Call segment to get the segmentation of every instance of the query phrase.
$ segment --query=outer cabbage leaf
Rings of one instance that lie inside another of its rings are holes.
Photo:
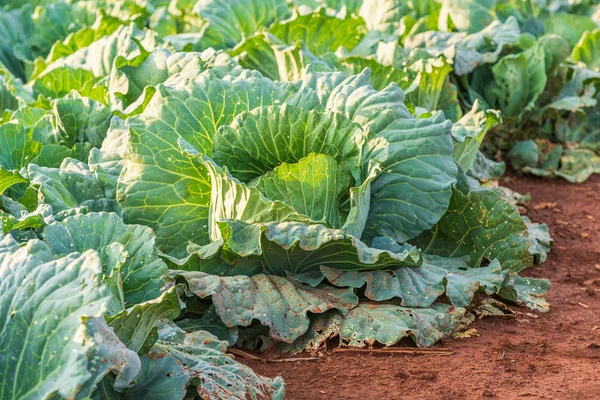
[[[126,386],[139,370],[139,359],[122,344],[98,317],[102,315],[109,300],[109,290],[100,283],[101,266],[98,254],[91,250],[83,254],[74,253],[55,261],[49,247],[38,241],[30,241],[26,246],[18,250],[8,247],[10,253],[2,252],[8,248],[3,245],[0,251],[0,272],[2,276],[0,304],[0,324],[2,328],[0,336],[0,363],[4,372],[0,380],[0,393],[4,399],[42,398],[59,395],[66,398],[89,395],[98,381],[111,370],[123,372],[117,381],[120,387]]]
[[[126,225],[119,216],[113,213],[96,213],[82,214],[66,218],[62,221],[51,224],[44,228],[43,234],[44,240],[56,254],[67,254],[74,251],[83,252],[89,249],[95,249],[103,256],[107,275],[120,274],[119,286],[122,291],[123,301],[122,305],[126,307],[154,299],[160,295],[167,269],[166,264],[159,258],[157,250],[154,245],[155,239],[152,229],[139,225]],[[115,259],[114,251],[120,253],[119,258]]]
[[[594,173],[600,173],[600,157],[596,152],[589,149],[578,147],[565,149],[562,145],[557,145],[542,141],[539,144],[532,140],[524,140],[516,143],[508,153],[508,157],[512,167],[527,173],[549,178],[556,177],[560,177],[572,183],[581,183],[585,181]]]
[[[89,364],[89,370],[95,372],[95,376],[93,380],[89,380],[84,387],[80,389],[80,393],[79,397],[88,398],[93,391],[101,381],[102,377],[112,373],[116,375],[114,386],[118,391],[130,386],[132,381],[138,374],[140,370],[140,360],[137,354],[126,347],[115,334],[112,328],[110,328],[102,317],[95,318],[81,317],[84,324],[84,329],[82,342],[90,347],[88,351],[88,356],[92,360]]]
[[[330,310],[328,312],[311,316],[310,326],[306,333],[291,343],[282,343],[280,347],[282,352],[298,353],[302,351],[315,352],[325,348],[328,340],[339,336],[340,327],[343,317],[340,313],[335,310]]]
[[[520,30],[518,20],[511,16],[503,23],[496,20],[480,31],[469,35],[462,33],[428,31],[407,37],[404,42],[406,48],[416,48],[423,47],[427,49],[430,54],[436,57],[443,54],[447,59],[452,60],[455,74],[460,76],[472,72],[477,66],[485,64],[493,64],[497,62],[505,46],[516,43],[519,38]]]
[[[127,147],[127,143],[129,136],[129,131],[121,118],[113,117],[110,123],[110,127],[104,140],[101,147],[91,149],[88,159],[90,171],[94,173],[99,181],[104,187],[107,198],[116,198],[116,192],[117,182],[126,161],[124,158]]]
[[[84,5],[67,3],[62,1],[46,3],[35,9],[28,3],[20,9],[0,13],[0,34],[2,38],[0,62],[6,65],[9,70],[17,76],[24,79],[28,76],[31,68],[31,61],[38,56],[45,56],[57,40],[63,40],[72,32],[79,30],[83,25],[91,25],[96,17],[95,13]]]
[[[203,0],[196,3],[194,9],[207,23],[203,30],[201,39],[198,45],[202,50],[212,47],[216,49],[232,48],[241,41],[244,36],[248,36],[269,25],[278,19],[283,19],[289,15],[289,8],[284,0]]]
[[[77,143],[71,148],[65,145],[51,143],[42,146],[38,155],[31,160],[31,163],[41,167],[56,168],[60,168],[60,167],[65,159],[70,158],[75,160],[84,162],[88,160],[89,154],[92,148],[92,144],[85,142],[81,143]]]
[[[0,196],[0,205],[6,212],[0,210],[0,233],[14,233],[17,235],[16,231],[34,230],[42,228],[48,223],[54,222],[54,218],[51,207],[44,204],[40,204],[30,212],[29,209],[22,204],[11,199],[5,196]],[[22,197],[21,201],[25,202]],[[29,188],[33,191],[36,190]]]
[[[430,308],[409,308],[388,304],[362,303],[343,318],[340,329],[340,339],[349,346],[356,347],[361,347],[376,341],[388,346],[395,344],[405,337],[410,336],[419,347],[429,347],[439,340],[452,334],[460,325],[460,321],[466,310],[462,308],[436,303]]]
[[[308,50],[318,56],[322,55],[329,52],[335,52],[339,47],[343,47],[351,51],[363,38],[367,32],[363,19],[353,14],[347,16],[343,15],[328,15],[328,11],[323,8],[316,12],[303,15],[298,14],[287,20],[274,25],[269,29],[269,33],[280,39],[284,43],[292,45],[298,41],[302,41]]]
[[[590,32],[589,31],[584,33],[579,41],[575,46],[571,55],[574,60],[584,63],[589,68],[597,71],[600,70],[600,28]]]
[[[16,185],[20,183],[28,183],[28,180],[22,177],[19,173],[15,171],[11,171],[7,170],[0,166],[0,196],[8,189],[12,186]]]
[[[491,260],[497,259],[505,270],[520,271],[526,268],[532,264],[532,257],[528,250],[530,245],[527,228],[518,211],[494,191],[483,189],[470,192],[466,195],[455,189],[447,212],[431,230],[424,233],[413,241],[425,254],[433,254],[444,257],[461,257],[467,255],[471,256],[470,267],[478,267],[484,259]]]
[[[0,125],[0,166],[6,170],[19,170],[26,165],[39,153],[41,145],[40,143],[32,139],[32,132],[22,125],[14,122],[9,122],[4,124]]]
[[[37,76],[53,62],[61,58],[66,57],[89,45],[103,37],[113,33],[122,25],[127,25],[128,21],[109,16],[104,12],[108,11],[105,9],[97,15],[93,25],[89,26],[85,26],[76,31],[69,34],[64,40],[55,42],[44,60],[37,58],[34,62],[34,68],[32,73],[32,77]],[[96,2],[96,6],[110,6],[101,2]],[[88,3],[88,6],[92,5]]]
[[[266,32],[262,32],[247,38],[230,52],[244,68],[260,71],[263,75],[273,80],[290,81],[304,78],[309,68],[312,71],[329,71],[333,70],[332,66],[309,51],[303,42],[297,42],[290,45],[285,44],[272,35]]]
[[[39,76],[35,77],[36,80],[41,78],[53,71],[68,67],[77,70],[90,72],[92,76],[97,78],[104,77],[109,75],[113,66],[114,61],[119,57],[132,58],[138,55],[143,51],[152,51],[156,46],[156,34],[151,31],[142,31],[137,28],[134,23],[128,26],[119,26],[112,35],[105,36],[93,42],[88,46],[80,49],[69,55],[53,62],[45,68]]]
[[[521,304],[533,309],[543,312],[549,311],[550,306],[543,297],[546,294],[550,287],[550,282],[545,279],[523,278],[515,274],[514,276],[507,277],[503,289],[498,293],[502,298]]]
[[[467,172],[467,175],[476,179],[482,183],[498,180],[503,176],[506,168],[504,161],[498,162],[489,159],[479,150],[471,167]]]
[[[4,67],[2,63],[2,59],[1,50],[0,51],[0,110],[16,110],[27,102],[31,100],[31,95],[28,90],[23,87],[21,80],[16,78],[13,74]],[[0,29],[2,29],[1,24]]]
[[[92,72],[82,68],[74,68],[70,66],[64,66],[53,69],[31,82],[30,84],[35,95],[39,95],[51,98],[60,98],[65,96],[74,90],[82,95],[96,100],[103,103],[107,103],[107,97],[106,88],[98,84],[100,79],[95,77]]]
[[[328,339],[339,336],[342,345],[355,347],[371,346],[375,341],[390,347],[406,337],[411,337],[419,347],[430,347],[442,338],[449,336],[457,330],[462,328],[465,309],[435,302],[431,308],[411,308],[390,304],[383,303],[363,302],[344,316],[335,311],[315,316],[312,321],[312,329],[291,344],[284,344],[283,350],[294,352],[305,350],[316,350],[325,346]]]
[[[400,33],[401,19],[408,11],[405,2],[393,0],[363,0],[358,13],[365,21],[367,28],[371,31],[375,30],[381,32],[392,35],[396,35]]]
[[[26,128],[31,134],[33,140],[44,144],[57,142],[57,136],[54,131],[52,114],[48,111],[49,105],[43,104],[39,104],[40,107],[36,107],[32,105],[28,106],[22,106],[10,115],[7,120],[15,121]]]
[[[112,107],[118,109],[128,116],[142,112],[156,91],[155,86],[165,82],[169,85],[184,85],[190,80],[194,81],[205,71],[210,69],[218,78],[239,76],[244,70],[229,56],[225,53],[211,48],[202,52],[182,52],[172,53],[168,49],[160,48],[150,52],[140,47],[140,54],[130,58],[119,56],[115,59],[109,80],[109,86]]]
[[[173,287],[165,292],[158,298],[136,305],[113,316],[106,317],[108,324],[123,343],[130,349],[139,353],[145,353],[146,349],[154,344],[152,338],[153,333],[157,336],[157,325],[160,320],[173,320],[180,316],[182,304],[179,298],[177,287]],[[147,344],[150,339],[150,346]]]
[[[140,356],[141,364],[141,369],[139,373],[132,382],[133,386],[117,391],[114,387],[114,377],[108,376],[101,382],[91,398],[95,400],[136,400],[142,398],[149,400],[161,400],[168,397],[177,398],[184,398],[190,377],[183,368],[173,357],[167,356],[160,350],[154,348],[147,355]]]
[[[447,17],[451,20],[453,25],[460,31],[467,31],[470,33],[480,31],[494,21],[496,16],[494,11],[496,0],[443,0],[440,16],[439,26],[440,30],[449,30],[448,27]]]
[[[183,318],[176,321],[177,326],[186,331],[191,332],[200,330],[208,332],[216,336],[221,340],[227,341],[231,347],[237,343],[239,336],[239,331],[238,327],[229,327],[225,325],[217,313],[216,313],[214,305],[211,304],[207,309],[203,311],[200,318],[195,315],[186,314],[189,318]]]
[[[183,195],[169,199],[161,198],[157,200],[160,209],[165,208],[170,212],[162,216],[157,229],[158,243],[159,248],[167,249],[172,257],[184,258],[187,254],[187,246],[189,242],[202,245],[220,239],[221,233],[217,226],[218,220],[231,219],[257,223],[268,221],[309,221],[308,217],[299,214],[293,209],[279,201],[272,201],[263,196],[257,189],[248,187],[229,175],[228,171],[215,165],[211,159],[201,154],[190,144],[181,139],[178,144],[182,147],[176,153],[189,164],[189,169],[179,176],[185,178],[179,187],[172,187],[160,182],[152,181],[157,190],[181,190]],[[143,216],[142,221],[148,224],[148,214],[144,210],[153,211],[153,204],[146,204],[143,197],[139,211],[131,208],[132,200],[127,198],[123,201],[125,206],[124,214],[133,211],[139,212]],[[182,220],[181,213],[186,209],[192,211],[187,214],[190,221]],[[129,171],[125,168],[119,184],[122,184]],[[133,185],[143,185],[145,176],[141,175],[141,183],[134,182]],[[168,200],[174,206],[163,205]],[[137,181],[140,177],[136,175],[132,177]]]
[[[227,78],[244,77],[248,78],[252,76],[259,77],[262,75],[244,69],[226,53],[222,51],[216,51],[211,48],[202,52],[184,52],[174,53],[167,61],[170,77],[164,82],[170,85],[184,84],[186,80],[196,81],[201,75],[202,71],[211,70],[214,75],[221,79]]]
[[[71,147],[78,143],[87,142],[96,147],[100,147],[107,133],[112,115],[109,109],[97,101],[81,97],[76,94],[75,94],[58,99],[53,102],[54,112],[58,134],[61,142]]]
[[[492,69],[494,79],[485,90],[485,96],[492,107],[498,107],[502,112],[504,116],[513,118],[520,117],[524,112],[533,110],[538,99],[542,93],[547,83],[547,77],[545,69],[545,53],[541,46],[537,45],[524,52],[503,57]]]
[[[370,82],[374,89],[379,90],[383,90],[392,83],[395,82],[402,90],[406,90],[412,85],[415,78],[416,72],[401,68],[397,68],[391,65],[385,65],[381,63],[373,57],[349,56],[340,59],[334,58],[335,69],[349,75],[359,74],[367,68],[370,70]]]
[[[282,379],[278,377],[274,379],[265,378],[255,374],[249,367],[235,361],[232,356],[225,354],[227,347],[227,342],[220,341],[214,336],[207,332],[199,331],[187,334],[173,329],[176,333],[170,332],[161,334],[161,338],[155,347],[157,352],[167,354],[183,367],[184,372],[191,378],[191,384],[200,398],[218,398],[240,400],[271,398],[275,400],[283,400],[285,389]]]
[[[251,224],[240,221],[226,220],[219,223],[223,238],[225,249],[239,257],[249,257],[259,260],[269,274],[282,275],[286,273],[301,274],[317,270],[322,266],[326,266],[342,270],[363,270],[402,266],[416,266],[421,264],[421,255],[417,249],[409,245],[397,245],[388,238],[381,238],[373,241],[373,247],[368,246],[360,240],[337,229],[326,228],[322,225],[309,225],[299,222],[275,222],[263,224]]]
[[[449,74],[453,68],[441,57],[439,58],[422,58],[411,64],[409,68],[417,73],[415,80],[411,86],[406,90],[407,98],[413,105],[421,107],[428,111],[438,110],[442,108],[440,102],[442,95],[447,89],[446,85]]]
[[[470,303],[475,293],[482,287],[488,295],[499,292],[505,276],[499,263],[495,260],[487,267],[473,268],[467,268],[468,259],[448,259],[432,256],[427,256],[427,260],[418,268],[402,267],[391,270],[363,271],[350,271],[346,272],[321,266],[321,270],[329,282],[336,286],[360,288],[366,285],[365,296],[372,300],[383,301],[398,298],[402,299],[401,305],[411,307],[430,307],[438,297],[445,293],[452,305],[466,308]]]
[[[562,37],[568,42],[570,47],[573,47],[587,31],[592,31],[597,28],[596,24],[590,17],[583,15],[578,15],[563,13],[559,13],[551,16],[544,21],[544,32],[547,34],[555,34]]]
[[[376,133],[381,132],[396,120],[411,117],[410,112],[404,104],[405,96],[403,92],[396,83],[392,83],[380,91],[375,90],[370,82],[371,72],[367,68],[359,74],[345,78],[344,74],[338,72],[328,73],[311,73],[306,75],[303,82],[303,86],[312,88],[317,94],[321,103],[327,111],[339,113]]]
[[[555,175],[573,183],[581,183],[587,180],[591,175],[600,173],[600,156],[595,152],[588,149],[576,148],[574,149],[568,149],[564,151],[560,158],[560,168],[556,171]]]
[[[15,55],[12,48],[18,43],[25,43],[27,39],[27,35],[31,24],[31,7],[26,7],[22,9],[8,10],[0,12],[0,36],[2,40],[0,43],[0,63],[7,68],[10,73],[20,78],[25,78],[25,72],[23,64]]]
[[[529,251],[533,255],[535,264],[540,264],[545,262],[553,244],[553,240],[550,235],[547,224],[531,223],[528,217],[522,217],[527,225],[531,244]]]
[[[169,64],[171,52],[166,49],[160,49],[150,52],[141,47],[140,50],[141,54],[133,57],[127,58],[122,55],[116,57],[110,74],[109,87],[111,98],[111,103],[120,109],[124,109],[128,106],[136,101],[144,92],[147,86],[154,86],[167,80],[169,76]]]
[[[64,159],[60,168],[52,168],[40,167],[34,164],[28,165],[28,177],[31,184],[39,185],[39,193],[38,198],[40,202],[51,205],[55,215],[61,212],[66,212],[71,209],[82,207],[90,211],[118,211],[118,206],[114,200],[107,198],[103,186],[85,163],[72,159]]]
[[[443,113],[437,113],[430,118],[416,119],[401,119],[394,122],[368,143],[363,165],[370,163],[378,163],[383,171],[371,184],[371,197],[370,212],[364,235],[368,237],[389,236],[398,242],[404,242],[417,236],[437,223],[448,207],[452,191],[452,187],[456,182],[457,169],[452,156],[451,121],[445,119]]]
[[[453,157],[461,168],[466,172],[470,169],[479,153],[479,148],[488,130],[498,125],[501,121],[500,112],[493,110],[487,110],[477,99],[470,112],[466,114],[456,123],[452,127],[452,136],[454,143]]]
[[[91,25],[94,21],[96,17],[95,12],[82,5],[76,3],[72,4],[60,1],[43,5],[39,10],[31,15],[33,26],[26,26],[30,29],[29,36],[25,42],[25,47],[18,47],[17,51],[29,59],[33,59],[37,56],[47,54],[56,41],[64,39],[71,33],[86,25]],[[32,12],[26,8],[25,11]]]
[[[248,326],[255,319],[270,328],[270,335],[277,340],[290,343],[306,332],[309,326],[308,312],[321,313],[331,309],[338,309],[344,314],[358,304],[358,299],[352,289],[337,289],[323,284],[315,288],[301,284],[288,278],[270,275],[258,274],[251,277],[241,275],[229,277],[221,277],[200,272],[173,271],[172,274],[178,279],[187,283],[189,291],[202,298],[211,296],[217,313],[228,327],[239,326]]]

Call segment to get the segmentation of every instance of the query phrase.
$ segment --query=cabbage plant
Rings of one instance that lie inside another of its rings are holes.
[[[544,261],[552,243],[545,225],[530,222],[518,212],[525,198],[497,185],[505,164],[492,161],[479,150],[489,132],[509,132],[536,106],[547,81],[533,75],[564,67],[558,38],[523,36],[531,24],[510,13],[509,1],[477,9],[468,2],[305,1],[292,4],[281,0],[145,1],[8,1],[0,13],[0,342],[0,397],[8,399],[69,398],[119,399],[156,398],[284,398],[283,379],[261,377],[226,353],[232,346],[261,351],[276,345],[284,352],[321,351],[335,337],[340,346],[394,345],[407,336],[419,347],[427,347],[462,330],[477,317],[506,313],[505,301],[547,312],[547,280],[521,277],[520,271]],[[500,73],[534,61],[524,87],[533,95],[511,95]],[[573,33],[574,57],[592,68],[596,54],[583,49]],[[563,13],[546,8],[534,21],[550,21]]]

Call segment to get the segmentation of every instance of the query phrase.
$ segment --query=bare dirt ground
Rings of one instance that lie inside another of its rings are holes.
[[[476,328],[478,336],[466,339],[445,339],[434,348],[452,350],[453,355],[444,356],[377,353],[328,352],[316,361],[266,363],[238,358],[261,374],[272,377],[280,375],[286,380],[288,399],[362,399],[442,400],[479,399],[600,399],[600,176],[595,176],[583,185],[573,185],[563,181],[552,181],[526,177],[513,178],[505,185],[522,193],[531,193],[532,199],[528,214],[533,222],[547,222],[555,242],[546,264],[526,270],[525,275],[549,279],[553,283],[547,299],[553,305],[549,314],[536,313],[520,307],[510,307],[519,312],[515,319],[489,318],[477,321],[469,327]],[[261,357],[275,358],[288,356],[271,351]],[[410,346],[409,341],[400,345]]]

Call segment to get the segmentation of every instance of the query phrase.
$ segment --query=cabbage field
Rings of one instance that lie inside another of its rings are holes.
[[[547,226],[520,215],[529,198],[502,186],[505,169],[581,184],[600,170],[600,6],[593,0],[0,0],[0,399],[284,399],[284,380],[260,376],[229,353],[233,347],[250,352],[276,348],[285,353],[316,352],[333,345],[351,348],[393,346],[406,337],[422,348],[466,330],[478,318],[503,315],[514,304],[547,313],[549,281],[522,276],[521,271],[545,261],[552,243]]]

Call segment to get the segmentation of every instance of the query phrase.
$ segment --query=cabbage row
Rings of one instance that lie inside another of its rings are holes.
[[[407,337],[424,348],[461,330],[476,318],[506,312],[503,300],[546,312],[549,281],[520,277],[521,270],[544,261],[552,243],[546,227],[519,215],[528,198],[497,185],[505,167],[479,150],[495,151],[527,134],[528,140],[511,148],[512,164],[535,173],[583,180],[593,172],[596,65],[593,4],[450,1],[310,1],[256,0],[150,1],[116,0],[57,2],[8,0],[0,15],[0,391],[1,399],[76,398],[111,399],[284,398],[283,380],[260,377],[226,353],[229,346],[261,351],[275,345],[285,352],[322,350],[333,337],[343,346],[393,345]],[[577,140],[557,134],[578,124]],[[540,152],[533,163],[529,146]],[[546,162],[547,146],[556,164]]]

